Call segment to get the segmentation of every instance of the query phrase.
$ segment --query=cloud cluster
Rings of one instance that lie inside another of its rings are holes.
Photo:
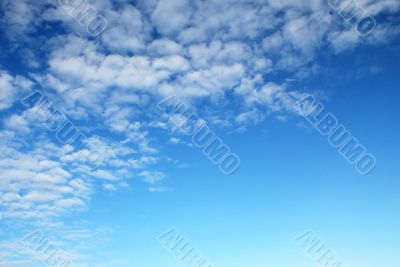
[[[0,69],[0,111],[6,110],[12,106],[24,92],[25,93],[30,90],[33,84],[30,80],[18,75],[15,78],[6,71]]]

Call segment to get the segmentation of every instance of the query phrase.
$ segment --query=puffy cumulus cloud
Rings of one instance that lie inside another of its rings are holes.
[[[167,177],[163,172],[155,171],[143,171],[138,174],[142,178],[144,182],[148,184],[148,191],[154,193],[159,193],[163,192],[168,191],[168,188],[160,185],[161,182]]]
[[[13,78],[8,74],[4,72],[0,72],[0,88],[1,92],[0,97],[0,110],[6,109],[12,105],[14,101],[14,90],[13,86],[12,81]]]
[[[254,54],[251,47],[249,45],[242,42],[230,42],[224,43],[218,40],[213,41],[209,44],[204,43],[192,45],[188,47],[188,50],[193,67],[197,69],[202,68],[209,68],[210,66],[223,64],[228,65],[239,63],[248,63],[254,60]]]
[[[282,29],[282,37],[286,45],[286,49],[292,49],[304,56],[306,61],[311,60],[315,50],[323,45],[325,35],[329,29],[332,17],[325,12],[321,11],[317,11],[308,16],[294,12],[286,15],[286,21]]]
[[[65,265],[71,265],[85,267],[94,266],[98,267],[115,266],[114,261],[110,260],[110,262],[104,263],[104,259],[99,259],[94,256],[92,250],[97,249],[102,250],[114,232],[111,228],[97,226],[97,225],[79,222],[81,223],[74,223],[53,225],[43,224],[37,224],[35,228],[27,228],[20,231],[20,233],[9,239],[0,241],[0,254],[2,266],[16,267],[19,266],[39,266],[44,264],[40,262],[46,262],[59,263]],[[11,228],[5,228],[4,231],[11,230]]]
[[[24,78],[20,76],[13,77],[7,72],[0,69],[0,111],[10,108],[18,98],[24,93],[30,90],[33,84],[29,79]]]
[[[169,78],[173,72],[188,68],[190,64],[183,58],[178,56],[174,56],[162,58],[152,58],[145,55],[129,56],[117,54],[111,54],[107,55],[92,43],[81,38],[69,36],[64,41],[64,46],[53,51],[49,60],[49,70],[51,74],[43,77],[42,82],[49,87],[56,85],[55,89],[64,94],[70,101],[75,102],[79,101],[85,104],[98,104],[103,101],[107,92],[111,92],[110,88],[117,90],[126,90],[147,91],[157,86],[160,82]],[[63,81],[62,85],[58,82]],[[96,99],[95,103],[92,99]]]
[[[359,2],[362,7],[366,9],[369,14],[373,15],[377,15],[382,12],[386,12],[390,14],[394,14],[400,11],[400,4],[398,1],[392,0],[377,1],[365,0],[360,0]]]
[[[153,23],[158,31],[162,34],[167,35],[171,35],[178,34],[185,26],[189,24],[192,11],[193,11],[190,1],[184,0],[159,0],[152,14],[151,18]]]
[[[70,145],[62,145],[46,137],[39,138],[30,145],[26,143],[27,132],[23,134],[9,129],[0,132],[1,141],[0,146],[2,153],[0,157],[0,211],[5,219],[16,219],[34,221],[46,219],[50,221],[71,212],[84,210],[96,185],[101,184],[105,190],[113,190],[126,187],[131,183],[135,173],[146,173],[148,168],[159,161],[155,154],[156,150],[151,148],[144,135],[141,141],[136,141],[137,135],[130,140],[119,142],[113,140],[109,141],[95,137],[89,140],[105,157],[104,162],[99,169],[94,170],[78,159],[84,151],[75,149]],[[31,130],[36,132],[30,134],[34,136],[41,136],[36,128],[30,125]],[[150,183],[155,186],[159,180],[155,178]]]
[[[113,52],[130,53],[135,53],[145,48],[145,42],[149,41],[149,36],[151,28],[149,24],[138,10],[134,7],[130,5],[125,5],[119,10],[113,10],[107,11],[106,15],[108,24],[107,29],[101,36],[104,45]]]
[[[2,140],[0,146],[3,152],[0,158],[0,208],[4,218],[10,218],[32,220],[38,220],[54,218],[82,207],[89,198],[91,190],[91,185],[75,175],[60,162],[52,158],[51,152],[47,153],[46,146],[42,145],[43,150],[37,149],[24,150],[20,143],[25,139],[20,139],[17,135],[9,131],[1,131]],[[56,152],[63,151],[61,149]]]
[[[107,55],[99,64],[83,57],[59,58],[55,58],[50,61],[51,69],[57,75],[66,79],[80,82],[82,84],[91,84],[98,90],[113,86],[143,90],[156,86],[161,81],[169,77],[169,73],[160,68],[160,64],[156,64],[156,68],[152,68],[152,62],[148,57],[140,56],[125,57],[118,55]],[[165,66],[167,62],[163,65],[167,68],[171,66]]]
[[[163,56],[178,55],[183,53],[183,48],[181,45],[174,41],[166,38],[161,38],[163,39],[157,39],[151,42],[148,46],[148,53],[151,55],[159,56]]]
[[[173,55],[175,56],[171,56],[162,58],[156,58],[153,62],[153,68],[157,70],[158,69],[164,69],[170,72],[171,73],[181,73],[186,71],[190,69],[190,65],[188,61],[184,57],[177,55]]]
[[[151,184],[155,184],[161,181],[165,178],[165,174],[161,172],[155,171],[156,172],[143,171],[139,173],[139,176],[143,177],[143,179],[146,183]]]
[[[265,3],[258,1],[211,1],[194,1],[193,13],[188,26],[180,33],[178,38],[181,42],[186,44],[190,43],[207,42],[218,39],[226,41],[232,40],[255,39],[259,37],[263,31],[273,28],[276,22],[273,18],[273,14]]]
[[[209,69],[193,71],[188,73],[182,77],[182,90],[191,89],[193,93],[197,92],[206,96],[210,95],[219,94],[223,94],[225,90],[229,90],[233,88],[238,85],[241,78],[244,74],[245,70],[244,66],[240,64],[236,64],[231,66],[227,65],[219,65],[213,66]],[[181,93],[185,94],[185,90]]]
[[[291,114],[296,114],[301,115],[294,107],[296,102],[299,101],[310,94],[302,91],[289,89],[287,83],[279,84],[271,82],[265,83],[263,79],[259,74],[250,79],[246,78],[242,79],[240,86],[236,87],[234,93],[244,99],[244,104],[248,107],[244,109],[241,109],[241,113],[234,118],[237,124],[256,124],[260,122],[268,115],[273,115],[276,119],[281,120]]]
[[[91,191],[90,185],[81,179],[76,177],[66,170],[65,170],[60,162],[50,160],[42,155],[34,153],[22,153],[15,150],[0,158],[0,174],[1,178],[0,195],[0,207],[5,218],[23,219],[30,220],[37,220],[53,218],[72,211],[83,206],[88,199]]]
[[[1,1],[0,6],[3,14],[0,20],[0,28],[11,40],[16,41],[20,41],[21,38],[25,39],[26,35],[34,32],[36,28],[40,23],[39,15],[41,11],[42,7],[41,5],[32,5],[32,2],[28,0],[15,1],[9,0]],[[44,1],[43,4],[44,4],[48,1]]]
[[[360,40],[360,38],[358,35],[354,35],[352,30],[347,30],[349,31],[341,31],[333,32],[328,36],[330,37],[332,46],[337,54],[345,50],[356,47],[356,46]]]
[[[22,116],[14,114],[6,119],[4,123],[5,128],[10,130],[14,130],[18,132],[29,133],[30,131],[27,120]]]

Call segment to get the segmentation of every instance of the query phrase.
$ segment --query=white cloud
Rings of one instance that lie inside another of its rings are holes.
[[[254,110],[246,112],[245,112],[238,115],[235,119],[236,122],[240,124],[244,124],[251,123],[256,124],[262,120],[263,118],[263,114],[258,111]]]
[[[8,129],[17,131],[23,133],[29,133],[30,131],[29,126],[28,128],[28,123],[24,117],[22,116],[16,115],[12,115],[12,116],[7,118],[5,121],[5,128]]]
[[[190,69],[190,65],[188,61],[183,57],[178,55],[174,55],[176,56],[171,56],[163,58],[156,58],[153,62],[152,64],[155,69],[164,69],[169,71],[172,73],[180,72],[184,72]]]
[[[336,53],[339,53],[345,50],[347,50],[355,47],[360,40],[359,36],[354,34],[353,29],[350,29],[350,30],[342,32],[334,32],[330,34],[329,38],[331,39],[331,43]]]
[[[166,178],[166,176],[164,173],[157,171],[143,171],[138,174],[138,175],[142,177],[145,182],[151,185],[154,185],[160,182]]]
[[[180,144],[184,142],[180,139],[175,137],[171,137],[169,140],[170,143],[173,144]]]
[[[148,51],[152,54],[160,56],[165,56],[181,54],[183,49],[181,45],[174,41],[169,39],[164,38],[162,39],[158,39],[153,41],[149,46]]]
[[[154,193],[160,193],[165,192],[169,190],[167,187],[150,187],[148,188],[149,192]]]
[[[9,0],[5,0],[0,3],[0,5],[4,14],[0,20],[0,24],[3,29],[8,37],[14,41],[26,38],[26,34],[33,32],[35,28],[40,22],[36,20],[37,16],[40,12],[41,5],[32,5],[31,1],[27,0],[15,1]]]
[[[14,99],[14,95],[12,81],[12,77],[8,74],[4,72],[0,72],[0,110],[6,109],[12,105]]]
[[[31,81],[20,76],[13,77],[7,72],[0,69],[0,111],[11,107],[17,99],[23,93],[27,92],[33,85]]]
[[[103,188],[106,190],[111,191],[117,191],[117,187],[115,185],[111,184],[103,184]]]
[[[137,52],[145,48],[144,42],[148,33],[149,28],[146,21],[144,21],[140,12],[134,7],[130,5],[124,5],[121,10],[112,10],[108,12],[106,16],[108,23],[107,30],[100,36],[103,42],[112,52],[132,53]]]
[[[189,22],[189,19],[191,15],[192,9],[189,1],[185,0],[159,0],[157,5],[152,15],[152,21],[154,25],[159,32],[168,36],[169,35],[175,34],[182,30]]]

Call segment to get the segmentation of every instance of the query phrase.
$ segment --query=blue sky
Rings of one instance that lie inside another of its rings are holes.
[[[399,115],[400,2],[391,0],[360,0],[353,2],[376,21],[376,26],[364,37],[328,1],[270,0],[131,0],[95,0],[81,3],[74,8],[91,8],[105,25],[95,35],[88,26],[90,20],[80,21],[68,7],[77,1],[55,1],[1,0],[0,7],[0,267],[50,266],[21,240],[37,230],[50,241],[54,250],[69,255],[70,267],[162,267],[188,266],[176,259],[158,240],[158,236],[172,228],[178,229],[214,267],[304,267],[319,266],[292,241],[307,230],[313,230],[340,259],[345,267],[399,267],[400,179],[398,168],[400,143]],[[368,175],[360,175],[294,107],[296,102],[311,94],[324,105],[376,159],[377,165]],[[181,132],[172,115],[159,110],[156,104],[169,97],[178,97],[240,160],[240,166],[232,175],[226,175],[193,142],[191,137]],[[79,146],[57,137],[61,132],[47,128],[45,122],[54,113],[52,123],[70,122],[79,138]],[[50,105],[23,106],[24,100],[36,92]],[[94,152],[101,154],[101,161],[91,162],[87,158]]]

